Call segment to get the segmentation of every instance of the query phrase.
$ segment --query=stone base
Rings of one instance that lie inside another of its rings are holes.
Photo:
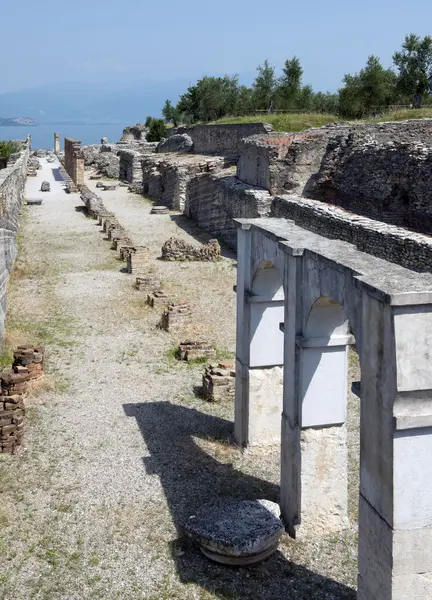
[[[143,274],[147,271],[148,267],[149,259],[149,251],[147,247],[141,246],[136,246],[130,249],[130,251],[127,256],[127,273],[137,275]]]
[[[160,291],[161,286],[162,284],[161,280],[157,278],[150,275],[146,275],[144,276],[137,276],[136,281],[135,287],[139,290],[148,291]]]
[[[20,368],[25,368],[28,374],[30,380],[36,380],[44,376],[44,348],[41,346],[19,346],[14,352],[14,361],[12,367],[15,372]]]
[[[189,304],[185,303],[180,303],[178,304],[173,304],[169,305],[167,310],[162,315],[161,324],[161,328],[167,331],[177,331],[192,323],[192,313]]]
[[[203,554],[216,562],[236,566],[250,565],[263,561],[276,551],[280,537],[284,531],[284,526],[279,517],[280,511],[278,504],[265,500],[254,500],[242,501],[227,499],[201,507],[196,514],[189,519],[185,527],[186,532],[197,540]]]
[[[189,360],[206,359],[216,359],[216,352],[214,348],[205,340],[200,340],[194,340],[196,341],[187,340],[179,345],[178,353],[180,360],[191,361]]]
[[[168,306],[169,302],[169,299],[167,294],[162,290],[159,290],[147,295],[147,303],[150,307],[154,308],[156,306]]]
[[[202,379],[203,387],[203,394],[204,398],[212,402],[234,401],[235,393],[235,372],[233,369],[233,364],[227,361],[221,361],[217,367],[211,365],[206,368]]]

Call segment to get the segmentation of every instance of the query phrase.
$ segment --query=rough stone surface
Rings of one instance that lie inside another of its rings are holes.
[[[166,242],[162,248],[162,260],[185,260],[214,261],[220,258],[221,249],[217,239],[211,239],[208,243],[198,247],[187,243],[185,240],[172,237]]]
[[[156,149],[156,153],[173,152],[183,153],[188,152],[192,152],[193,148],[193,140],[188,134],[184,133],[185,134],[176,134],[169,137],[161,141],[158,145]]]
[[[234,401],[235,391],[235,371],[231,362],[219,362],[217,366],[210,365],[206,367],[202,378],[203,396],[206,400],[213,402],[230,402]]]
[[[284,529],[283,523],[280,519],[280,509],[276,503],[266,500],[248,500],[242,501],[227,499],[201,507],[186,523],[185,530],[190,535],[204,548],[218,555],[237,557],[250,557],[261,553],[270,547],[276,548]]]
[[[190,325],[192,320],[192,312],[189,304],[185,302],[181,302],[177,303],[173,303],[169,304],[168,309],[163,312],[160,325],[161,329],[168,331],[177,331]]]
[[[0,204],[1,208],[0,217],[0,338],[3,339],[4,325],[4,321],[6,310],[6,287],[15,257],[17,253],[16,240],[16,235],[18,230],[21,213],[23,193],[25,182],[29,149],[26,147],[20,154],[18,159],[12,164],[0,171]]]
[[[214,347],[206,340],[199,339],[197,340],[187,340],[181,343],[180,344],[178,350],[178,359],[187,361],[201,359],[216,359],[216,352]]]

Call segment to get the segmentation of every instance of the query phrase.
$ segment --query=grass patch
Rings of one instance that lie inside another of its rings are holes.
[[[285,113],[283,114],[265,114],[234,117],[227,117],[212,123],[215,124],[228,124],[260,122],[265,123],[270,123],[276,132],[298,132],[336,122],[349,121],[338,115],[331,114],[309,113]],[[386,113],[378,118],[366,118],[356,122],[363,122],[368,123],[406,120],[424,118],[432,118],[432,108],[423,108],[421,109],[406,109],[393,111]]]

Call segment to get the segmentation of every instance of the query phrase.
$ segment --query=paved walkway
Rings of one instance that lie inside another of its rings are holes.
[[[25,451],[16,457],[0,457],[0,598],[4,600],[51,599],[55,600],[112,599],[137,600],[243,598],[258,600],[307,599],[355,599],[353,589],[333,582],[334,577],[350,585],[355,581],[356,565],[352,558],[353,531],[336,540],[323,538],[306,546],[284,539],[281,551],[259,568],[237,570],[214,565],[179,537],[181,525],[196,507],[219,496],[278,498],[278,449],[243,453],[228,443],[232,430],[233,406],[211,405],[195,396],[192,389],[200,383],[202,366],[191,367],[173,360],[172,350],[179,339],[155,328],[160,314],[144,305],[144,296],[135,289],[94,220],[84,217],[79,194],[66,194],[56,166],[42,160],[43,168],[36,179],[28,179],[26,194],[43,196],[43,205],[27,207],[22,229],[22,251],[9,292],[8,331],[9,341],[43,342],[46,346],[48,378],[37,396],[29,399]],[[163,263],[157,260],[162,242],[173,234],[197,241],[170,217],[150,215],[148,202],[121,189],[102,193],[106,205],[132,234],[149,246],[154,271],[165,279],[170,290],[190,301],[195,310],[197,332],[204,333],[220,348],[234,349],[234,262],[228,258],[217,264]],[[51,193],[37,192],[43,179],[51,182]]]

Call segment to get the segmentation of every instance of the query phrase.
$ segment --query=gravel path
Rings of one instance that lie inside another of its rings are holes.
[[[0,456],[0,597],[4,600],[51,599],[55,600],[110,599],[138,600],[239,598],[259,600],[316,599],[355,600],[355,527],[341,535],[294,543],[285,536],[280,551],[258,568],[232,569],[212,564],[179,535],[179,527],[198,506],[219,496],[278,498],[279,448],[243,452],[231,445],[233,406],[211,405],[195,396],[192,389],[200,384],[203,366],[180,364],[172,358],[172,348],[181,340],[156,328],[160,313],[145,306],[144,295],[133,288],[131,276],[126,275],[95,221],[85,217],[78,194],[65,194],[56,166],[42,161],[44,167],[37,179],[29,179],[26,194],[35,196],[43,178],[52,183],[41,207],[28,207],[23,220],[20,244],[22,248],[10,289],[7,328],[9,344],[20,341],[43,342],[47,348],[48,381],[29,401],[25,451],[14,457]],[[192,303],[196,333],[204,334],[223,354],[234,351],[235,262],[228,254],[219,264],[158,262],[161,244],[173,234],[195,242],[206,237],[177,215],[151,216],[149,202],[120,188],[114,192],[101,192],[105,205],[131,233],[134,240],[148,245],[154,272],[162,277],[171,293]]]

